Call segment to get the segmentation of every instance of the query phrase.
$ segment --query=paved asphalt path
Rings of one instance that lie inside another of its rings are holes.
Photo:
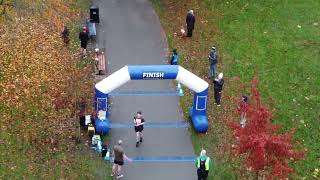
[[[97,27],[97,43],[99,47],[105,48],[106,55],[109,62],[107,66],[108,75],[127,65],[166,64],[166,40],[157,16],[148,0],[97,0],[93,3],[99,6],[101,23]],[[158,128],[149,129],[145,128],[144,133],[144,141],[139,148],[135,148],[135,134],[133,126],[132,128],[116,129],[111,129],[112,143],[113,146],[118,139],[124,140],[125,153],[130,157],[142,156],[145,157],[160,157],[165,156],[170,157],[195,156],[192,145],[189,131],[185,128]],[[174,122],[183,120],[183,116],[179,104],[179,98],[175,96],[116,96],[111,98],[111,113],[110,117],[111,123],[132,123],[133,117],[136,111],[141,109],[147,122]],[[125,164],[123,173],[125,176],[121,179],[132,180],[189,180],[196,179],[196,171],[193,162],[184,162],[168,161],[160,162],[149,161],[145,162],[134,162]],[[131,81],[114,91],[167,91],[176,89],[171,81],[164,80],[162,81]]]

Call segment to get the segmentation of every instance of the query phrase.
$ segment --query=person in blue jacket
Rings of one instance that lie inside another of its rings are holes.
[[[212,47],[209,55],[210,69],[210,77],[212,80],[215,76],[215,72],[216,66],[218,60],[216,59],[218,59],[216,49],[215,47]]]
[[[173,65],[178,65],[178,56],[177,49],[173,49],[173,55],[172,53],[170,64]]]

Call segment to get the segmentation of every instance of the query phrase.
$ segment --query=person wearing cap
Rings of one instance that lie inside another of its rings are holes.
[[[117,179],[121,178],[125,175],[121,174],[122,165],[123,166],[124,164],[124,160],[126,160],[130,162],[132,162],[132,160],[126,156],[126,155],[122,146],[122,140],[119,140],[117,144],[117,145],[114,146],[113,151],[114,159],[114,163],[112,168],[112,172],[111,176],[117,175]]]
[[[173,65],[178,65],[178,56],[177,49],[173,49],[173,52],[171,58],[170,64]]]
[[[80,52],[82,56],[85,56],[86,54],[86,50],[89,38],[89,34],[88,33],[87,28],[85,25],[82,29],[82,30],[79,34],[80,43],[81,47],[81,51]]]
[[[210,69],[210,77],[212,80],[215,76],[215,72],[217,61],[218,63],[216,49],[215,47],[212,47],[209,55]]]
[[[104,75],[106,70],[106,62],[104,52],[100,52],[99,48],[95,48],[95,61],[96,67],[98,71],[98,74],[96,75]]]
[[[221,95],[224,83],[223,77],[223,73],[221,73],[217,76],[219,77],[217,78],[213,81],[214,85],[214,89],[215,105],[216,103],[218,107],[219,106],[221,105]]]
[[[134,126],[136,134],[136,147],[139,147],[139,144],[143,142],[143,136],[142,132],[144,128],[144,123],[145,121],[142,115],[142,112],[140,111],[138,111],[136,115],[134,117]]]
[[[199,157],[198,156],[195,162],[195,166],[197,167],[197,172],[198,180],[207,180],[209,172],[212,166],[212,162],[210,158],[206,154],[206,150],[202,149],[202,150]]]
[[[195,18],[193,10],[190,10],[187,14],[186,20],[187,28],[187,37],[192,37],[192,31],[194,30]]]

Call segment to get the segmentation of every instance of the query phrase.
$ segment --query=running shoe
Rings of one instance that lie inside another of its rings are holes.
[[[122,174],[118,175],[117,174],[117,179],[119,179],[125,176]]]

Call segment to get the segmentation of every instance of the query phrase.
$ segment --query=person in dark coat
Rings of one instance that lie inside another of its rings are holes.
[[[62,37],[65,44],[68,45],[70,41],[69,36],[69,30],[66,25],[65,27],[64,25],[64,29],[62,33],[61,34]]]
[[[218,78],[214,80],[214,90],[215,102],[217,105],[218,106],[222,105],[221,104],[221,95],[224,83],[223,77],[223,73],[220,73],[218,76]]]
[[[215,77],[215,73],[216,65],[218,60],[217,59],[217,55],[216,48],[214,47],[212,47],[209,55],[210,69],[210,78],[214,79],[213,78]]]
[[[170,64],[173,65],[178,65],[178,56],[177,49],[173,49],[173,55],[172,53]]]
[[[88,43],[89,37],[88,30],[87,32],[87,28],[85,25],[82,29],[82,32],[79,33],[79,37],[81,44],[80,42],[81,46],[81,55],[84,56],[86,55],[86,48]]]
[[[195,21],[195,17],[193,11],[194,10],[190,10],[187,15],[186,19],[187,29],[187,37],[192,37],[192,32],[194,28]]]

